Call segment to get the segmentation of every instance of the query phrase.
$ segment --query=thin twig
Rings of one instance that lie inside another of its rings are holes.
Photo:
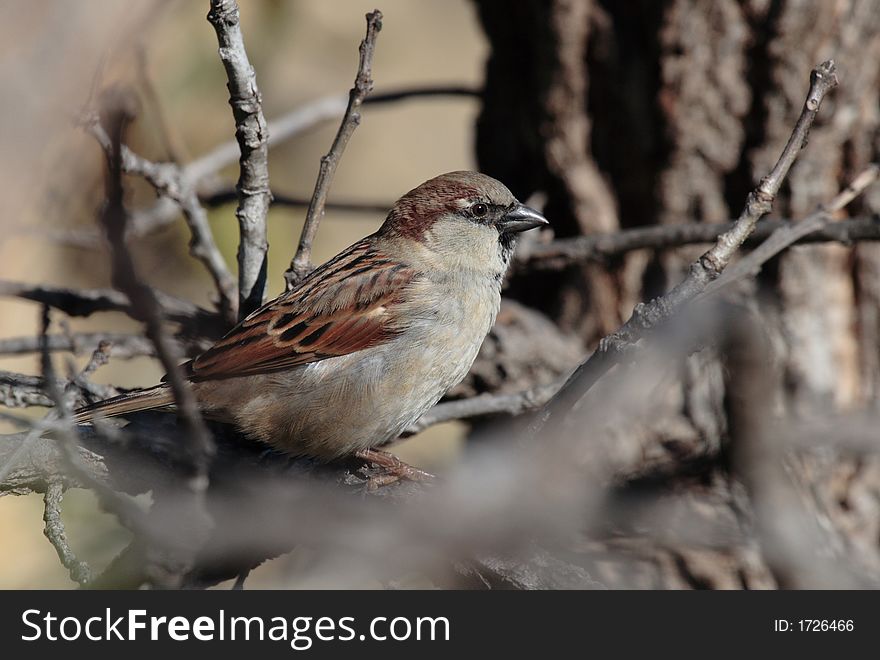
[[[92,384],[89,381],[90,377],[101,367],[109,363],[113,343],[104,339],[98,342],[85,366],[77,373],[75,373],[68,387],[70,388],[77,387],[84,389]],[[43,351],[48,350],[48,336],[44,340]],[[71,337],[71,341],[75,341],[75,338]]]
[[[308,209],[298,248],[284,276],[289,290],[312,270],[311,257],[312,244],[324,212],[327,195],[340,159],[351,136],[361,121],[360,108],[364,100],[373,89],[372,62],[377,36],[382,27],[382,14],[378,9],[366,15],[367,26],[366,35],[359,47],[359,63],[354,85],[349,94],[349,99],[345,114],[330,150],[321,160],[320,168],[311,202]]]
[[[758,273],[762,265],[788,247],[803,238],[811,235],[832,224],[833,214],[841,210],[880,178],[880,166],[871,163],[843,190],[830,201],[821,205],[816,212],[799,222],[777,228],[761,245],[726,270],[723,275],[709,285],[702,295],[710,295],[735,282]]]
[[[127,214],[124,203],[122,146],[125,129],[132,116],[124,96],[107,93],[103,107],[111,143],[105,180],[106,203],[99,219],[111,248],[112,280],[115,286],[126,293],[132,304],[133,315],[144,323],[145,334],[155,346],[157,355],[166,370],[166,380],[174,398],[178,416],[184,428],[184,442],[188,457],[185,484],[188,496],[181,498],[175,487],[174,505],[177,516],[173,521],[164,519],[169,505],[168,496],[156,489],[150,517],[142,526],[139,520],[131,521],[135,528],[125,523],[147,547],[150,581],[161,586],[178,586],[192,565],[213,523],[206,507],[206,494],[209,484],[209,471],[216,451],[213,438],[201,416],[195,396],[178,365],[179,356],[164,331],[159,305],[151,291],[139,278],[125,239]],[[162,528],[174,523],[174,529],[165,541],[148,526],[152,519]],[[62,413],[67,421],[71,417],[61,401]],[[46,366],[51,364],[47,349],[43,353]],[[157,510],[163,512],[157,521]]]
[[[44,497],[44,534],[53,546],[63,566],[67,569],[71,579],[81,585],[87,584],[91,578],[91,571],[87,563],[79,560],[71,549],[66,536],[64,525],[61,515],[61,503],[63,496],[64,487],[61,479],[55,479],[48,484]]]
[[[721,235],[713,246],[691,265],[687,277],[667,294],[648,303],[637,305],[629,320],[615,332],[602,340],[594,353],[578,367],[560,391],[544,408],[533,426],[534,431],[540,430],[552,417],[557,416],[559,424],[565,414],[575,406],[596,381],[618,362],[618,356],[632,346],[650,329],[670,317],[685,303],[693,299],[718,277],[754,229],[758,220],[769,211],[783,181],[804,145],[823,98],[837,85],[836,69],[832,60],[821,64],[812,71],[810,88],[799,119],[779,159],[769,174],[763,178],[757,188],[749,194],[744,208],[733,228]]]
[[[211,0],[208,20],[216,31],[219,47],[219,54],[228,78],[229,102],[232,107],[240,156],[240,173],[237,186],[239,204],[236,211],[240,232],[238,255],[238,312],[240,320],[261,306],[265,290],[267,271],[267,215],[271,199],[268,166],[268,128],[262,109],[262,99],[257,85],[255,71],[248,58],[240,26],[239,8],[235,0]]]

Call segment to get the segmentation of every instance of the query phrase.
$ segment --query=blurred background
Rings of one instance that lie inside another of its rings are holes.
[[[139,91],[143,111],[128,136],[132,148],[149,159],[188,161],[233,138],[234,126],[214,30],[206,19],[208,2],[70,2],[58,1],[0,3],[0,80],[7,91],[0,100],[0,176],[6,188],[0,203],[0,279],[88,288],[110,286],[105,249],[78,249],[55,241],[67,230],[93,227],[102,196],[103,154],[93,139],[75,124],[101,71],[102,85],[121,81]],[[240,3],[247,52],[255,69],[268,121],[306,102],[331,94],[348,94],[357,66],[357,46],[364,34],[364,13],[375,8],[373,1],[263,0]],[[474,126],[479,106],[477,98],[436,97],[368,107],[337,171],[329,199],[385,204],[439,172],[476,168],[473,146]],[[380,5],[386,18],[374,60],[375,91],[434,84],[480,87],[487,47],[472,5],[466,1],[391,0]],[[42,533],[41,496],[0,497],[0,564],[15,570],[0,569],[0,588],[67,587],[71,584]],[[188,231],[182,221],[137,243],[136,251],[142,275],[155,287],[209,307],[214,289],[208,273],[187,253]],[[270,151],[272,191],[309,199],[321,156],[328,150],[339,123],[336,118]],[[73,544],[97,566],[108,562],[127,538],[85,491],[67,492],[65,515]],[[275,206],[269,211],[269,298],[283,291],[283,272],[294,253],[306,210]],[[313,258],[318,264],[382,224],[384,213],[330,211],[317,235]],[[447,424],[407,442],[400,455],[430,468],[455,454],[462,434],[461,425]],[[161,366],[147,357],[113,361],[96,375],[96,381],[126,386],[151,386],[162,376]],[[0,301],[0,338],[33,335],[38,327],[39,306],[3,297]],[[210,210],[211,226],[218,244],[233,270],[238,239],[234,202]],[[70,321],[71,330],[135,332],[138,325],[121,314],[107,313]],[[38,374],[38,356],[0,357],[0,369]],[[150,205],[152,192],[132,178],[130,196],[134,204]],[[219,174],[230,185],[238,178],[237,161]],[[81,366],[89,354],[76,357]]]
[[[616,232],[645,226],[724,222],[738,215],[747,194],[776,161],[802,108],[811,68],[825,59],[836,60],[841,84],[824,102],[808,143],[777,198],[771,217],[799,221],[880,156],[880,13],[874,0],[634,0],[383,0],[384,20],[373,67],[376,92],[431,85],[465,86],[479,96],[432,96],[367,107],[335,177],[329,200],[385,206],[425,179],[452,169],[479,169],[505,182],[518,198],[543,209],[553,228],[532,241]],[[83,246],[101,202],[103,154],[77,121],[100,89],[117,82],[136,90],[142,109],[127,138],[133,150],[152,160],[188,163],[233,138],[234,126],[207,1],[109,2],[101,0],[17,2],[0,2],[0,155],[0,280],[87,288],[110,286],[107,252],[99,240]],[[769,568],[730,457],[729,411],[737,393],[716,346],[687,357],[646,396],[625,389],[603,412],[613,422],[577,425],[572,431],[586,445],[611,438],[614,477],[603,526],[585,532],[577,518],[562,554],[609,587],[700,588],[770,588],[787,584]],[[767,400],[780,419],[809,426],[812,419],[836,420],[880,410],[880,245],[870,242],[798,245],[768,263],[759,276],[731,293],[729,300],[758,318],[771,348]],[[675,284],[705,245],[643,250],[547,268],[521,266],[508,279],[502,312],[469,377],[451,396],[521,391],[562,376],[629,315],[637,302],[658,296]],[[269,120],[329,94],[345,94],[352,84],[369,1],[249,0],[242,3],[242,30]],[[829,537],[828,548],[794,539],[838,566],[854,566],[880,584],[880,465],[876,453],[854,456],[836,450],[831,429],[827,448],[786,458],[811,521]],[[0,497],[0,587],[66,587],[71,584],[43,533],[41,497]],[[213,286],[205,270],[187,254],[188,231],[180,219],[133,244],[141,274],[153,286],[211,309]],[[270,150],[270,183],[274,194],[307,198],[338,124],[335,118]],[[437,426],[394,449],[406,461],[441,472],[484,436],[514,437],[504,419],[486,418]],[[68,491],[63,512],[73,548],[99,571],[130,538],[84,491]],[[306,209],[277,205],[269,211],[269,298],[282,291],[282,274],[294,251]],[[318,263],[379,226],[385,214],[330,210],[318,233],[314,259]],[[153,385],[162,372],[150,358],[114,359],[94,379],[123,386]],[[38,305],[0,298],[0,338],[33,337],[38,327]],[[238,235],[233,203],[209,208],[213,234],[233,271]],[[66,321],[72,330],[139,332],[125,315],[104,313]],[[275,586],[298,559],[296,552],[257,568],[247,586]],[[834,219],[877,218],[880,196],[876,185]],[[0,370],[39,374],[37,356],[1,354]],[[130,208],[151,208],[155,193],[135,177],[127,178]],[[238,167],[233,162],[208,184],[234,185]],[[673,522],[706,524],[679,536]],[[31,407],[17,413],[39,416],[46,410]],[[769,526],[788,530],[781,515]]]

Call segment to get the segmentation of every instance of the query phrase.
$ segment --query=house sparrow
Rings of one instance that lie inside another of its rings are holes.
[[[243,433],[286,453],[328,460],[371,449],[395,439],[466,375],[499,310],[502,279],[510,261],[518,233],[548,223],[540,213],[519,203],[503,183],[477,172],[460,171],[440,175],[411,190],[395,203],[381,228],[313,271],[295,287],[248,316],[207,351],[183,366],[205,416],[235,424]],[[110,416],[169,406],[174,400],[167,384],[106,400],[76,411],[76,422],[88,422],[95,413]]]

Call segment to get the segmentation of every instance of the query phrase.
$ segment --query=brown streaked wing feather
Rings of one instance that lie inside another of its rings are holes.
[[[396,310],[405,288],[417,276],[414,270],[391,259],[377,250],[368,239],[354,245],[315,271],[298,286],[250,315],[211,348],[188,365],[190,378],[197,381],[271,372],[359,351],[387,341],[399,332]]]

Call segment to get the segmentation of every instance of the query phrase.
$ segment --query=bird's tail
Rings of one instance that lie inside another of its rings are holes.
[[[74,411],[74,422],[78,424],[90,422],[96,414],[105,417],[110,417],[168,406],[174,403],[173,395],[168,385],[163,384],[151,388],[129,392],[106,400],[85,406]]]

